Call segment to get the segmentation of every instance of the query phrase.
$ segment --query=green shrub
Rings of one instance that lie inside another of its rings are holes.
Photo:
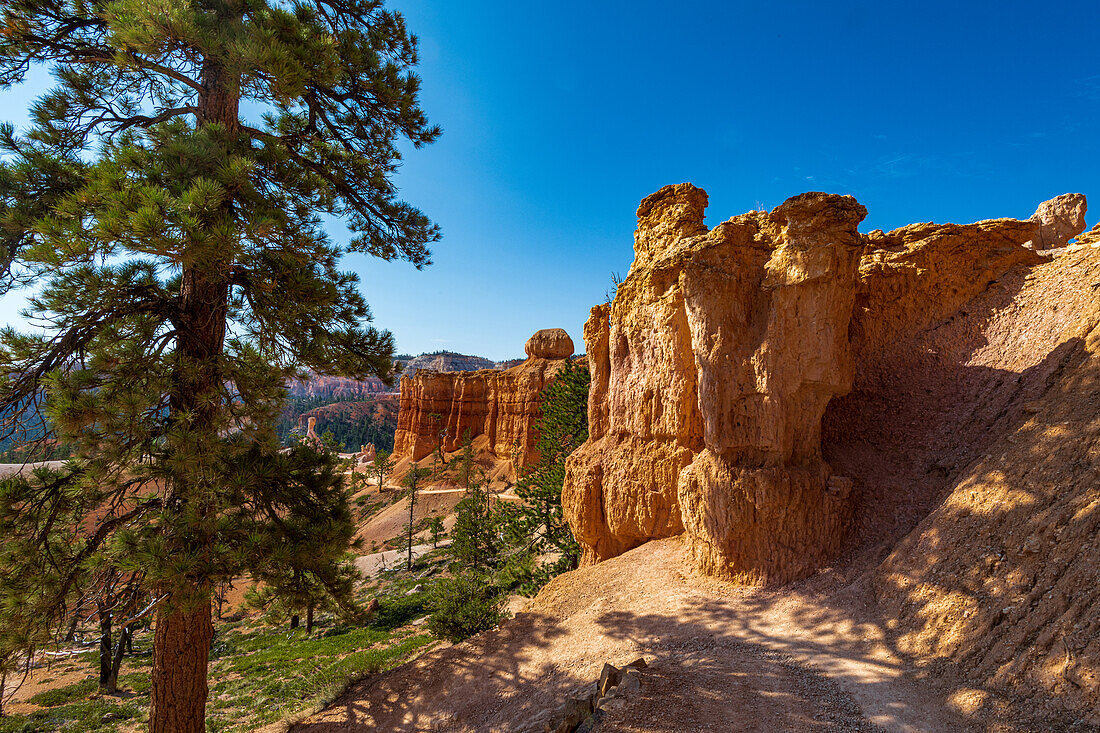
[[[503,610],[503,598],[487,577],[475,573],[464,573],[451,578],[440,579],[434,587],[431,598],[431,614],[428,621],[428,627],[436,635],[457,643],[481,631],[493,628],[506,616]]]
[[[379,597],[379,607],[370,623],[371,627],[389,631],[409,623],[426,614],[429,609],[429,599],[427,593],[418,593],[408,596],[387,595]]]

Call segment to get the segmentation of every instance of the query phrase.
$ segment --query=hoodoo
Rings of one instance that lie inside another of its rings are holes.
[[[635,239],[635,262],[612,303],[594,308],[584,331],[591,373],[590,438],[569,460],[562,504],[589,563],[611,557],[651,539],[685,532],[695,564],[708,573],[753,582],[785,581],[806,575],[839,550],[848,519],[848,479],[832,475],[820,452],[820,421],[830,398],[848,392],[854,376],[848,335],[863,241],[856,228],[867,212],[853,197],[810,192],[790,199],[770,212],[749,212],[708,230],[703,222],[707,193],[689,184],[665,187],[641,202]]]

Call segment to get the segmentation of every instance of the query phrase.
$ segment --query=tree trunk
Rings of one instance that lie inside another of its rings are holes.
[[[111,694],[117,693],[117,684],[121,666],[122,659],[132,634],[132,626],[124,626],[120,631],[118,643],[112,660],[111,667],[106,687],[106,693]]]
[[[65,637],[65,642],[70,643],[75,639],[76,633],[80,618],[80,613],[74,612],[68,631]]]
[[[413,530],[413,520],[416,489],[416,485],[414,481],[410,491],[409,519],[408,532],[408,569],[411,571],[413,564],[412,544]]]
[[[150,732],[155,733],[205,733],[205,706],[208,694],[207,674],[210,643],[213,633],[210,600],[206,598],[189,611],[162,605],[158,611],[155,627],[153,667],[151,678],[152,697],[149,718]]]
[[[112,664],[112,614],[101,606],[99,610],[100,632],[99,661],[100,662],[99,685],[100,690],[109,692]]]
[[[311,635],[313,630],[314,622],[314,607],[312,603],[307,606],[306,625],[306,634]]]
[[[158,607],[155,626],[149,724],[150,733],[204,733],[209,651],[213,634],[210,571],[214,558],[216,511],[216,464],[220,446],[219,425],[225,380],[222,369],[233,251],[232,242],[219,242],[220,232],[233,232],[234,202],[231,198],[199,223],[210,237],[209,241],[189,241],[183,260],[174,326],[178,334],[176,348],[178,361],[171,378],[169,401],[170,423],[178,430],[177,445],[185,445],[189,454],[169,483],[165,505],[168,515],[164,529],[167,552],[194,559],[193,565],[158,589],[169,597]],[[197,125],[220,124],[227,152],[231,152],[239,132],[239,82],[221,60],[207,56],[202,62],[196,119]],[[240,23],[244,10],[243,0],[227,0],[217,6],[217,22],[229,25]]]
[[[297,629],[300,624],[300,618],[298,614],[292,614],[290,618],[290,629]]]

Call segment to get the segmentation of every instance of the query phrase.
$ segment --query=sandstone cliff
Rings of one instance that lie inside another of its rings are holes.
[[[611,304],[595,307],[584,331],[591,373],[590,440],[569,460],[563,504],[589,564],[619,554],[648,540],[685,532],[695,564],[705,572],[748,582],[782,582],[808,575],[841,550],[852,519],[853,466],[837,470],[822,458],[821,425],[829,404],[835,433],[844,417],[866,423],[869,415],[845,410],[848,390],[882,392],[881,384],[936,359],[913,345],[913,338],[965,312],[965,306],[1006,272],[1044,261],[1026,245],[1039,239],[1046,220],[995,219],[968,225],[915,224],[887,233],[858,234],[856,228],[867,212],[853,198],[816,193],[796,196],[770,212],[750,212],[708,229],[704,223],[706,193],[688,184],[667,187],[644,200],[638,210],[634,264]],[[921,402],[907,384],[900,386],[910,404]]]
[[[573,352],[573,343],[562,329],[548,329],[535,334],[527,343],[527,360],[507,370],[483,370],[464,372],[442,372],[420,369],[412,377],[402,376],[400,404],[394,447],[394,458],[418,461],[432,453],[441,442],[445,453],[459,450],[468,431],[471,438],[486,437],[487,451],[497,458],[525,466],[537,459],[535,423],[538,416],[541,391]]]
[[[833,476],[820,455],[819,423],[829,399],[848,390],[853,376],[848,336],[863,240],[855,229],[867,211],[850,197],[813,193],[794,197],[770,212],[750,212],[708,230],[703,221],[707,195],[690,184],[666,187],[643,201],[638,211],[634,264],[611,305],[596,307],[584,331],[592,379],[589,440],[569,459],[562,503],[588,563],[611,557],[651,539],[686,532],[695,563],[707,572],[748,581],[782,581],[805,575],[839,550],[847,517],[847,479]]]
[[[974,689],[967,706],[991,714],[1007,699],[1025,700],[1028,713],[1053,717],[1061,723],[1031,726],[1031,730],[1093,729],[1100,720],[1100,588],[1095,581],[1100,559],[1100,421],[1100,247],[1069,245],[1053,257],[1023,256],[1012,246],[988,248],[974,230],[969,247],[937,261],[922,275],[896,280],[895,298],[871,298],[882,286],[872,268],[864,269],[852,327],[856,374],[852,392],[830,404],[824,420],[823,451],[831,466],[853,478],[854,531],[849,543],[866,554],[889,553],[882,565],[870,571],[880,608],[891,625],[899,652],[926,665],[949,663]],[[955,308],[943,318],[928,319],[926,310],[947,308],[939,299],[955,296]],[[908,327],[885,330],[868,327],[888,316]],[[907,249],[914,255],[933,244],[915,239]],[[927,292],[913,284],[922,279],[940,284]],[[954,288],[974,278],[964,293]]]

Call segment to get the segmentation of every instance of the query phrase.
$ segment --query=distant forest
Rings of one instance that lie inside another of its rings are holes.
[[[377,449],[392,451],[397,422],[398,400],[395,396],[381,396],[377,398],[359,401],[334,401],[330,398],[289,398],[277,424],[277,433],[281,443],[288,444],[297,437],[305,434],[308,417],[317,417],[317,434],[329,433],[344,452],[357,452],[361,446],[371,442]]]
[[[305,435],[307,417],[318,417],[318,434],[329,432],[343,452],[357,452],[365,443],[372,443],[376,448],[392,451],[397,421],[398,401],[396,396],[382,396],[361,401],[337,401],[333,397],[289,398],[276,425],[277,435],[281,444],[288,445],[296,435]],[[0,463],[19,463],[66,459],[71,456],[71,447],[51,437],[43,438],[49,427],[42,421],[36,420],[33,413],[28,416],[28,429],[23,435],[0,437]]]

